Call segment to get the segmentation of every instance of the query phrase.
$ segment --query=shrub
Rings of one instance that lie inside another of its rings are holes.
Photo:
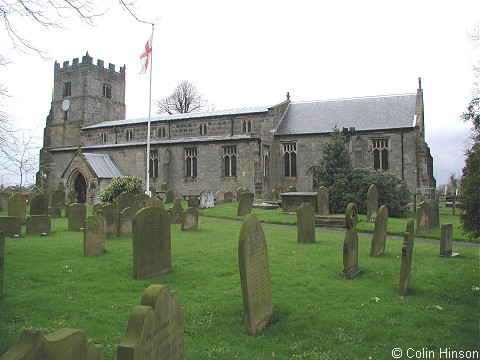
[[[461,183],[461,190],[460,199],[462,206],[462,210],[460,218],[464,231],[469,237],[472,240],[480,238],[480,194],[479,190],[480,186],[480,143],[478,143],[473,145],[471,149],[467,153],[466,164],[464,168]]]
[[[117,197],[122,193],[129,192],[134,194],[138,194],[143,192],[143,182],[139,177],[135,176],[124,176],[122,177],[118,177],[113,179],[109,185],[105,188],[103,192],[99,197],[100,201],[103,202],[114,203]]]

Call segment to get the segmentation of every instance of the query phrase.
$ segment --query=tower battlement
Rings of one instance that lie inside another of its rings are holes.
[[[86,55],[82,57],[81,61],[80,63],[79,58],[73,58],[71,66],[69,60],[63,61],[62,65],[59,62],[55,61],[55,73],[58,74],[63,71],[68,71],[75,70],[79,67],[83,67],[88,66],[96,69],[100,71],[104,70],[108,70],[109,74],[117,74],[125,78],[125,69],[126,69],[125,65],[120,67],[120,69],[117,73],[115,68],[116,68],[115,64],[109,63],[107,68],[105,68],[105,64],[104,60],[98,59],[95,66],[93,62],[93,57],[91,57],[87,51]]]

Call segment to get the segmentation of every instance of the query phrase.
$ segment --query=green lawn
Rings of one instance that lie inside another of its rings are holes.
[[[144,290],[151,284],[163,284],[178,292],[185,311],[185,357],[191,359],[311,359],[390,359],[392,348],[428,349],[437,352],[444,348],[456,350],[477,350],[480,346],[480,302],[479,249],[454,247],[463,257],[448,259],[438,257],[439,245],[419,242],[415,243],[411,276],[411,295],[403,297],[398,295],[398,287],[402,241],[387,240],[385,257],[369,258],[371,236],[359,238],[359,264],[366,272],[360,277],[349,281],[341,277],[343,234],[317,232],[317,243],[299,246],[295,229],[264,226],[268,247],[274,307],[274,321],[261,336],[251,337],[245,334],[242,299],[238,269],[237,246],[241,223],[200,218],[198,231],[182,232],[179,225],[172,225],[172,273],[159,278],[137,281],[132,276],[132,243],[130,238],[108,239],[106,245],[107,253],[95,257],[83,258],[83,237],[80,232],[66,232],[66,219],[52,219],[53,231],[49,237],[28,236],[17,239],[7,238],[5,252],[4,297],[0,301],[0,355],[12,346],[22,328],[31,327],[41,329],[46,334],[63,327],[82,329],[94,341],[104,345],[106,359],[115,359],[116,347],[123,337],[130,310],[139,303]]]

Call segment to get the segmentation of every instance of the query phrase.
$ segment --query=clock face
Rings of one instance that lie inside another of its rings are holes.
[[[63,99],[62,105],[62,109],[63,111],[67,111],[69,109],[70,105],[70,101],[69,99],[65,99],[64,101]]]

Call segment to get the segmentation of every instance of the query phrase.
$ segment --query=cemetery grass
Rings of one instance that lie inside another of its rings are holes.
[[[455,248],[463,257],[450,259],[440,258],[438,245],[417,242],[414,247],[409,296],[398,296],[398,290],[402,241],[388,239],[385,256],[377,258],[368,257],[371,237],[359,238],[359,263],[365,274],[352,280],[341,278],[343,234],[316,232],[316,244],[298,244],[296,230],[264,226],[268,248],[273,304],[273,320],[265,332],[256,337],[246,335],[243,320],[243,307],[238,268],[237,251],[240,223],[227,223],[201,217],[198,231],[181,232],[180,225],[172,225],[172,274],[138,282],[132,276],[132,242],[130,238],[107,239],[105,255],[83,258],[83,237],[80,232],[66,232],[66,219],[52,219],[52,232],[48,237],[30,236],[17,239],[7,238],[5,247],[4,296],[0,301],[0,355],[12,347],[21,328],[37,328],[47,334],[64,327],[82,329],[95,343],[104,344],[104,359],[115,359],[116,347],[122,340],[131,310],[139,303],[144,290],[151,284],[162,284],[179,293],[181,304],[185,311],[185,359],[370,359],[390,359],[392,348],[436,351],[437,357],[439,349],[479,350],[480,327],[479,249]]]

